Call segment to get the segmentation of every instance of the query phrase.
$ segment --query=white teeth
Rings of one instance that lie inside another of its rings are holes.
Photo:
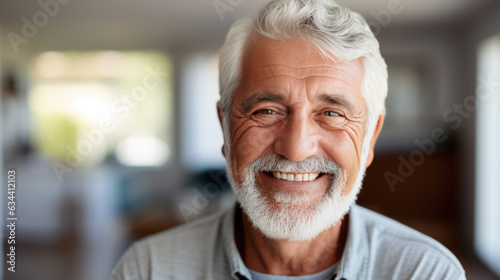
[[[304,173],[298,174],[279,172],[274,172],[272,173],[275,178],[276,178],[289,181],[295,181],[299,182],[306,181],[311,181],[315,179],[319,176],[319,173]]]

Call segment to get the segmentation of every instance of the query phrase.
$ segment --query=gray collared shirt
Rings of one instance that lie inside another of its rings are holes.
[[[227,211],[160,233],[137,242],[126,252],[117,265],[112,275],[111,280],[122,280],[205,279],[222,280],[227,279],[252,280],[251,274],[245,265],[236,246],[234,235],[234,219],[235,207]],[[460,263],[452,253],[437,241],[393,220],[354,204],[350,211],[347,242],[341,259],[338,263],[335,280],[370,279],[386,280],[391,279],[443,279],[458,280],[465,279],[465,273]]]

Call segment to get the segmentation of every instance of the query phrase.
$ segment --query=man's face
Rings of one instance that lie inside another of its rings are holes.
[[[249,176],[254,176],[253,181],[261,196],[273,207],[280,207],[275,195],[299,195],[308,201],[302,205],[307,208],[313,202],[320,202],[334,187],[343,189],[337,190],[340,196],[347,196],[352,193],[360,170],[364,170],[365,162],[361,162],[362,147],[365,130],[367,113],[364,97],[361,92],[364,70],[361,60],[345,62],[326,60],[314,46],[302,40],[297,39],[284,41],[273,40],[257,35],[249,45],[244,57],[241,81],[235,93],[229,117],[230,155],[226,155],[235,185],[241,187]],[[271,155],[292,164],[301,164],[313,158],[326,160],[335,163],[345,175],[342,182],[333,183],[339,174],[309,170],[302,165],[299,172],[280,172],[281,170],[269,170],[252,173],[249,167],[258,160]],[[292,208],[302,207],[295,203]]]

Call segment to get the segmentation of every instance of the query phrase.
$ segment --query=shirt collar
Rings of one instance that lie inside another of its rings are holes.
[[[368,237],[366,232],[366,228],[364,224],[364,220],[359,211],[359,206],[352,204],[349,214],[348,234],[344,251],[340,261],[340,265],[337,271],[337,275],[336,279],[366,279],[366,273],[367,273],[369,258]]]
[[[222,228],[223,228],[222,234],[224,247],[225,252],[228,258],[231,272],[231,276],[235,279],[242,279],[242,277],[246,277],[243,279],[252,279],[250,273],[244,263],[239,253],[236,243],[234,234],[235,218],[235,214],[238,208],[237,203],[224,215]]]
[[[368,246],[368,237],[364,225],[364,221],[359,212],[359,206],[352,204],[348,217],[348,234],[344,251],[338,267],[336,280],[344,279],[348,280],[361,279],[366,279],[366,274],[368,266],[369,257]],[[251,275],[244,263],[240,255],[236,245],[234,233],[235,218],[235,214],[238,209],[236,204],[224,215],[222,229],[224,249],[229,261],[229,265],[231,270],[231,274],[234,279],[251,279]]]

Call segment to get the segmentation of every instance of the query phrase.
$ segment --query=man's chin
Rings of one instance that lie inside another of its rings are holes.
[[[259,229],[262,234],[268,238],[281,240],[298,241],[311,240],[328,228],[332,226],[334,221],[327,223],[320,217],[324,217],[324,211],[318,209],[321,202],[313,203],[295,195],[286,194],[284,198],[269,198],[265,199],[259,203],[245,203],[246,201],[241,201],[243,209],[255,228]]]
[[[314,211],[319,203],[321,198],[322,197],[311,197],[311,195],[306,193],[274,192],[271,197],[267,198],[267,202],[270,208],[277,211],[284,211],[284,210],[302,213],[308,211]]]

